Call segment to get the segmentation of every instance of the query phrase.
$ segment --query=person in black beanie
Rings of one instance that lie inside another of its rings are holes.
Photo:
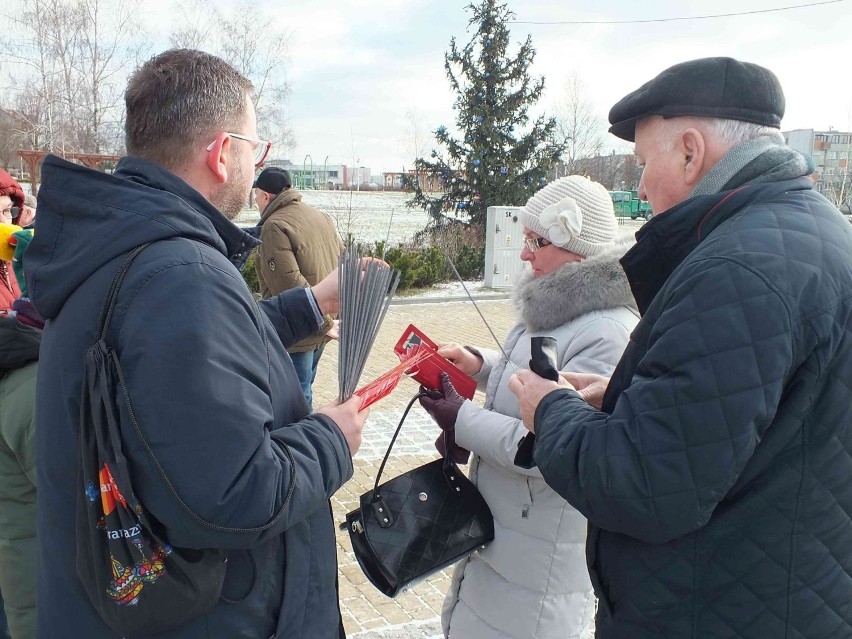
[[[330,216],[302,201],[302,195],[293,188],[290,174],[285,169],[273,166],[263,169],[254,182],[254,190],[261,217],[259,223],[261,244],[257,250],[255,265],[261,296],[265,299],[275,296],[287,290],[314,286],[337,267],[339,256],[344,248],[334,223]],[[295,369],[309,410],[313,407],[312,385],[315,379],[318,365],[325,346],[330,339],[327,334],[334,324],[335,314],[325,314],[323,324],[315,333],[287,348]]]
[[[524,424],[537,435],[533,457],[546,482],[589,519],[587,559],[598,602],[596,636],[602,639],[793,637],[823,639],[852,637],[852,420],[852,321],[852,228],[836,208],[813,189],[811,161],[788,147],[779,131],[786,103],[778,79],[766,68],[728,58],[707,58],[674,65],[622,99],[609,112],[612,133],[635,144],[635,153],[643,171],[638,193],[650,202],[656,215],[637,232],[637,244],[621,260],[642,318],[611,378],[567,373],[558,384],[524,370],[508,383],[519,399]]]

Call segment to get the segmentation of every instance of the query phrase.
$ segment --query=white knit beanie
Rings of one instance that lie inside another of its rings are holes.
[[[558,246],[573,253],[586,257],[602,252],[613,245],[618,228],[612,201],[609,193],[604,186],[583,176],[572,175],[555,180],[537,192],[521,210],[521,220],[525,227]]]

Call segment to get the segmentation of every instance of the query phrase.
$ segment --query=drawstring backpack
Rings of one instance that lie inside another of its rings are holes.
[[[168,543],[163,526],[145,508],[136,496],[127,460],[123,452],[118,401],[123,402],[132,422],[130,432],[141,440],[152,462],[162,471],[135,418],[117,353],[105,340],[121,283],[133,260],[149,244],[144,244],[128,254],[115,276],[101,309],[96,341],[85,353],[80,415],[80,462],[77,492],[76,555],[77,572],[93,605],[104,622],[122,637],[151,635],[177,626],[202,615],[213,607],[220,598],[226,569],[225,552],[213,549],[200,550],[175,548]],[[169,490],[179,502],[179,497],[163,474]]]

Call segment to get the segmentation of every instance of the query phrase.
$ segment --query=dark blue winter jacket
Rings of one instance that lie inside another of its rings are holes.
[[[136,492],[142,503],[165,527],[169,543],[179,547],[229,550],[223,597],[242,603],[219,602],[209,613],[157,638],[331,639],[338,636],[340,619],[336,589],[336,545],[328,498],[352,475],[349,447],[337,426],[326,417],[308,414],[286,346],[317,330],[317,319],[303,288],[257,304],[237,270],[256,241],[237,227],[181,179],[153,163],[134,158],[123,158],[112,176],[48,156],[43,165],[37,232],[28,252],[28,280],[35,305],[47,319],[38,378],[37,440],[39,496],[38,636],[53,639],[101,639],[115,636],[100,620],[86,596],[75,569],[75,501],[77,492],[78,422],[84,351],[93,343],[99,309],[113,275],[127,252],[142,243],[153,242],[133,263],[123,283],[107,339],[118,350],[134,415],[178,496],[195,516],[182,507],[144,450],[122,402],[122,434]],[[289,502],[284,501],[293,480],[296,487]]]
[[[596,635],[601,639],[847,639],[852,636],[852,226],[816,191],[807,177],[692,198],[651,221],[639,232],[637,245],[621,260],[643,315],[612,378],[601,412],[591,407],[572,391],[554,391],[542,400],[535,414],[535,459],[546,481],[589,519],[588,562],[599,603]]]

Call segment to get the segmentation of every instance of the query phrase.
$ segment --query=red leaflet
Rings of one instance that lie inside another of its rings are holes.
[[[409,325],[393,348],[402,362],[355,392],[362,400],[361,409],[365,408],[391,393],[395,388],[404,374],[409,375],[424,387],[433,390],[441,390],[440,375],[442,371],[448,374],[453,385],[459,394],[469,399],[473,399],[476,389],[476,381],[437,353],[438,346],[413,325]]]
[[[395,389],[401,378],[408,370],[430,355],[430,351],[419,347],[415,347],[408,350],[401,362],[393,368],[361,388],[356,390],[354,394],[362,398],[361,409],[362,410],[391,393]]]

